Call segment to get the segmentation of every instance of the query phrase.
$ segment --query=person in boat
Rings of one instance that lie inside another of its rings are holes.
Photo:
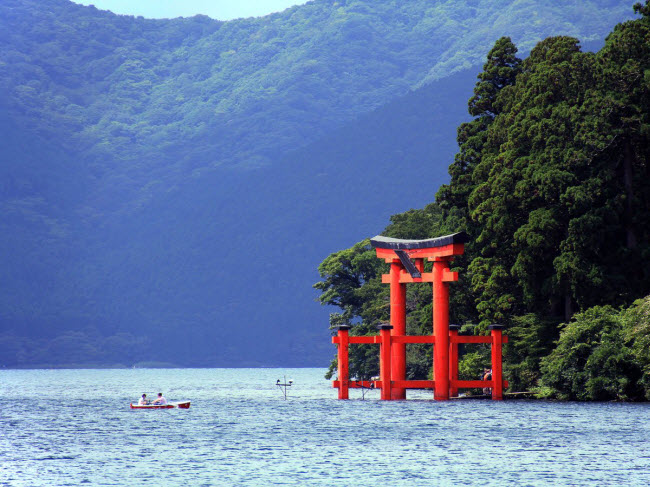
[[[154,405],[164,405],[168,403],[162,393],[158,393],[158,397],[153,402]]]
[[[138,405],[148,405],[149,403],[149,402],[146,397],[146,394],[142,394],[142,395],[138,402]]]

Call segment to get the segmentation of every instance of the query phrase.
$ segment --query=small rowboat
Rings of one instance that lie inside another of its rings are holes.
[[[131,409],[169,409],[173,408],[190,409],[190,401],[181,401],[179,402],[170,402],[166,404],[162,405],[151,404],[147,405],[140,405],[131,403],[130,406]]]

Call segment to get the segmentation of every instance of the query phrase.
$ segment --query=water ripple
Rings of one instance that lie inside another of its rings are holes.
[[[134,478],[140,483],[161,482],[165,485],[244,485],[375,486],[480,485],[650,485],[650,406],[646,404],[596,404],[523,401],[468,401],[432,402],[424,391],[411,394],[416,400],[385,402],[368,396],[347,401],[336,401],[336,392],[323,377],[323,370],[223,369],[135,370],[89,371],[0,371],[0,485],[23,486],[82,485],[131,485]],[[190,410],[131,411],[127,406],[144,392],[151,393],[164,390],[168,399],[192,399]],[[279,394],[274,381],[286,374],[295,380],[286,401]]]

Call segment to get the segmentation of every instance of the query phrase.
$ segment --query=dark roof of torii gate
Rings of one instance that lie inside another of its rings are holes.
[[[381,236],[376,236],[370,239],[372,246],[376,248],[401,250],[443,247],[447,245],[465,243],[469,241],[468,233],[462,232],[449,235],[435,238],[420,240],[399,239]]]

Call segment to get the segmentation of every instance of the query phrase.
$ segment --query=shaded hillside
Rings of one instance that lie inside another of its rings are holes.
[[[139,344],[140,350],[175,350],[169,361],[191,365],[320,365],[330,354],[329,334],[321,328],[328,316],[316,303],[311,284],[317,280],[317,263],[331,248],[379,231],[385,207],[404,209],[426,203],[445,179],[434,162],[439,158],[449,158],[455,149],[453,124],[462,122],[464,109],[453,101],[467,96],[475,79],[473,72],[455,75],[413,92],[310,145],[287,155],[277,167],[246,172],[222,169],[185,182],[131,214],[128,219],[106,218],[103,226],[71,248],[65,245],[70,239],[57,240],[41,234],[37,246],[52,245],[58,250],[41,261],[15,263],[8,268],[18,283],[25,268],[42,279],[4,300],[3,309],[14,306],[21,314],[5,321],[12,335],[27,329],[48,341],[73,329],[91,339],[92,334],[121,337]],[[3,242],[9,253],[17,253],[22,237]],[[113,354],[114,362],[126,361],[125,355]],[[46,355],[32,359],[47,363]]]
[[[221,23],[204,17],[159,21],[117,16],[62,1],[7,0],[0,5],[0,152],[0,210],[2,285],[0,292],[0,358],[5,365],[59,363],[133,363],[148,357],[186,365],[322,365],[332,347],[322,326],[328,317],[313,301],[317,263],[333,249],[379,231],[387,214],[426,204],[446,177],[445,170],[455,150],[455,127],[461,122],[475,74],[464,72],[442,78],[441,69],[456,70],[485,55],[481,48],[500,35],[504,24],[516,25],[524,46],[543,34],[560,31],[598,37],[629,10],[612,1],[546,7],[542,16],[529,4],[494,2],[410,2],[318,1],[264,18]],[[404,93],[430,79],[438,79],[409,94]]]

